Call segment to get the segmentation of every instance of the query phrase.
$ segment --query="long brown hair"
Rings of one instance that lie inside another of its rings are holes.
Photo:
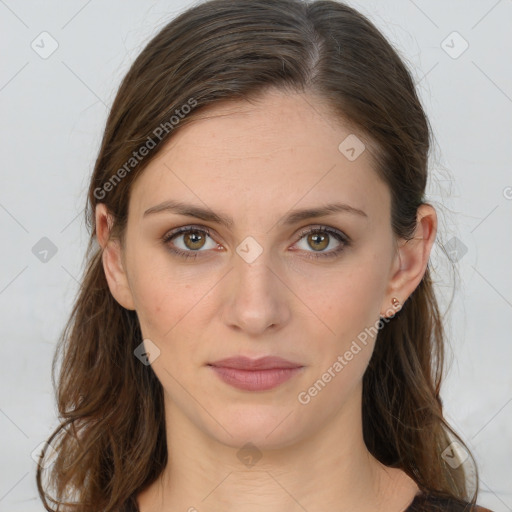
[[[54,448],[55,460],[46,470],[44,487],[41,465],[36,473],[39,492],[47,510],[117,511],[159,476],[168,461],[162,388],[151,367],[140,363],[133,351],[143,341],[136,313],[119,306],[108,288],[95,229],[95,206],[103,202],[114,217],[110,236],[124,239],[131,185],[174,133],[211,105],[224,100],[250,100],[270,88],[309,93],[329,106],[330,116],[351,123],[375,148],[377,171],[391,191],[393,233],[407,240],[413,235],[418,207],[425,201],[429,151],[433,138],[430,126],[417,94],[412,76],[395,49],[366,17],[347,5],[336,1],[266,0],[210,0],[186,10],[161,29],[138,56],[121,83],[110,112],[89,187],[85,216],[90,232],[84,273],[72,312],[58,343],[51,372],[61,421],[47,441]],[[394,318],[379,330],[376,346],[363,380],[363,434],[369,451],[383,464],[403,469],[424,491],[475,502],[478,485],[470,494],[463,465],[454,468],[441,456],[453,440],[465,445],[444,420],[440,392],[444,361],[445,331],[432,283],[430,262],[421,282]],[[60,356],[58,384],[54,376]]]

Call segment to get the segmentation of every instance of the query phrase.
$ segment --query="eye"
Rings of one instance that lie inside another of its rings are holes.
[[[187,258],[191,257],[196,258],[203,248],[210,249],[218,247],[218,244],[212,241],[210,247],[207,246],[207,237],[211,238],[210,235],[210,230],[206,228],[197,228],[193,226],[187,226],[185,227],[179,228],[164,236],[163,241],[170,251],[182,257]],[[179,242],[168,243],[175,239]]]
[[[301,232],[299,242],[303,239],[305,239],[302,249],[310,253],[312,253],[306,257],[315,258],[328,258],[338,256],[346,247],[350,245],[350,239],[346,235],[339,231],[332,228],[322,226],[320,227],[311,229],[311,228]],[[339,243],[335,247],[328,251],[323,251],[332,245],[331,242],[333,238]],[[313,251],[307,250],[313,247]]]
[[[169,251],[183,258],[195,258],[202,252],[220,247],[210,236],[210,230],[204,227],[186,226],[172,231],[164,236],[162,240]],[[350,243],[349,237],[336,229],[321,226],[316,228],[304,230],[300,233],[298,243],[305,239],[305,245],[299,249],[311,254],[305,257],[312,258],[327,258],[334,257],[340,254]],[[323,250],[330,246],[333,238],[338,242],[337,246],[328,251]],[[208,238],[210,238],[210,245],[208,248]],[[313,248],[313,252],[309,250],[308,247]]]

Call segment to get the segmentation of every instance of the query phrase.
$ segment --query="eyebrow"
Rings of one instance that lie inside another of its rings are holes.
[[[169,212],[191,217],[220,224],[229,228],[233,226],[234,222],[232,218],[226,215],[216,213],[209,209],[173,200],[168,200],[152,207],[146,210],[143,215],[143,218],[158,213]],[[367,219],[368,215],[363,211],[359,209],[343,203],[333,203],[317,207],[291,211],[278,222],[278,225],[290,226],[303,220],[331,215],[340,212],[353,214]]]

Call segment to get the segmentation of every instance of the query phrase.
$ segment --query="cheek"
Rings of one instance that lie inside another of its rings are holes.
[[[197,337],[197,314],[207,315],[208,305],[211,300],[209,293],[214,287],[216,274],[212,272],[199,273],[193,265],[178,267],[163,250],[161,254],[154,250],[146,254],[142,251],[134,255],[130,275],[130,284],[143,337],[151,339],[163,350],[172,351],[174,346],[173,340],[187,340],[187,350],[193,350],[194,341]]]
[[[316,355],[311,357],[312,367],[307,379],[303,382],[298,397],[299,402],[304,405],[310,404],[316,410],[338,410],[353,394],[356,387],[360,385],[373,351],[379,316],[379,283],[374,282],[379,277],[363,269],[342,275],[335,279],[331,276],[322,294],[318,291],[311,297],[312,303],[316,305],[315,313],[321,322],[314,318],[308,324],[311,338],[316,341]]]
[[[376,261],[374,254],[360,252],[352,258],[345,260],[344,264],[327,272],[317,274],[314,287],[310,286],[308,294],[304,288],[299,293],[308,298],[306,302],[315,315],[308,314],[307,332],[317,348],[315,355],[311,354],[312,371],[302,388],[304,403],[315,402],[317,407],[334,403],[342,404],[359,384],[367,367],[373,351],[375,338],[378,332],[378,324],[382,294],[386,284],[381,262]]]
[[[184,293],[183,286],[179,284],[166,264],[165,257],[160,255],[158,250],[150,252],[140,249],[132,253],[130,264],[130,286],[134,300],[137,314],[144,337],[157,340],[161,338],[163,332],[170,330],[183,314],[180,310],[183,303],[183,297]]]
[[[371,256],[358,255],[354,255],[335,268],[320,271],[316,270],[308,279],[301,278],[296,280],[293,290],[306,306],[308,317],[312,313],[323,333],[332,336],[338,340],[346,340],[349,336],[357,335],[358,331],[365,328],[379,318],[382,295],[385,288],[384,272],[380,270]]]

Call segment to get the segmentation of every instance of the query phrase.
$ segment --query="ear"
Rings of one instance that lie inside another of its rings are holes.
[[[418,286],[422,279],[426,270],[432,247],[434,243],[437,231],[437,217],[435,209],[430,204],[421,204],[417,212],[417,226],[413,238],[408,241],[401,239],[397,246],[397,251],[392,266],[388,288],[381,307],[381,317],[389,317],[397,310],[392,307],[392,300],[395,296],[402,305]]]
[[[99,203],[96,207],[95,213],[96,225],[96,233],[98,241],[102,249],[102,262],[107,282],[110,290],[113,296],[120,305],[129,310],[135,310],[134,303],[125,267],[120,241],[118,240],[109,239],[111,229],[113,225],[113,219],[105,204]]]

